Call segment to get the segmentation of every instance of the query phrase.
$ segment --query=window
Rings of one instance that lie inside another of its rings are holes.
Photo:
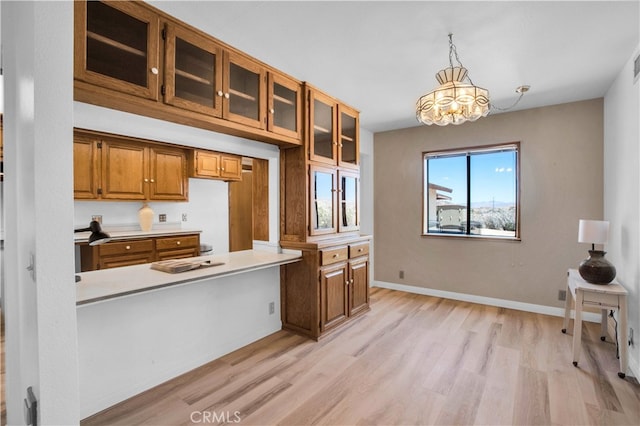
[[[515,239],[519,239],[519,143],[508,144],[424,153],[423,235],[449,235]]]

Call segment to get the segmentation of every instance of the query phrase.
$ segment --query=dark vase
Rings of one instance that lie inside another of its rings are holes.
[[[581,262],[579,266],[579,273],[584,280],[593,284],[608,284],[616,277],[616,268],[604,257],[607,252],[596,250],[589,250],[590,257]]]

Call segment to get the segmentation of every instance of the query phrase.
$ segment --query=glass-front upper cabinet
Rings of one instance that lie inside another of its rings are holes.
[[[359,115],[357,111],[344,105],[339,105],[339,141],[338,145],[339,157],[339,165],[343,167],[357,167],[359,164]]]
[[[75,17],[75,37],[74,74],[76,78],[100,86],[154,100],[158,100],[159,68],[159,17],[151,11],[133,2],[76,1],[74,5]]]
[[[309,140],[310,160],[334,165],[337,164],[337,144],[336,140],[337,128],[336,122],[337,112],[337,104],[335,100],[312,89],[309,89],[309,115],[310,123]]]
[[[279,134],[292,137],[298,140],[301,140],[302,120],[302,89],[300,83],[275,72],[269,72],[268,77],[268,97],[269,103],[267,119],[267,130]]]
[[[229,52],[226,59],[225,69],[227,73],[223,82],[224,87],[223,116],[230,120],[261,129],[265,129],[266,105],[266,69],[258,63],[240,54]]]
[[[356,172],[338,171],[338,177],[339,187],[338,191],[339,205],[338,232],[354,231],[359,229],[359,174]]]
[[[336,194],[337,190],[336,185],[336,171],[330,168],[312,165],[310,168],[311,188],[310,193],[310,235],[316,235],[327,234],[336,232]]]
[[[164,101],[169,104],[210,115],[221,116],[223,99],[222,92],[222,75],[223,51],[215,42],[179,26],[167,24],[165,31],[165,83],[163,87]]]

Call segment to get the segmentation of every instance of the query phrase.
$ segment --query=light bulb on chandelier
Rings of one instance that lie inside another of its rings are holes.
[[[475,85],[468,75],[468,71],[459,60],[456,47],[451,39],[453,35],[449,34],[449,67],[439,71],[436,76],[440,86],[418,99],[416,106],[416,117],[419,122],[429,125],[434,124],[442,126],[450,124],[458,125],[468,121],[474,121],[489,114],[491,110],[504,111],[513,108],[531,87],[527,85],[519,86],[516,90],[520,95],[513,105],[507,108],[499,108],[491,105],[488,90]],[[458,65],[452,64],[454,56]]]

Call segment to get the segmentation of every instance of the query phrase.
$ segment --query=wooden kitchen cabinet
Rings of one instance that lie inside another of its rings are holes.
[[[79,199],[118,200],[144,200],[187,201],[188,197],[187,158],[185,149],[166,145],[149,143],[136,139],[77,129],[74,132],[74,198]]]
[[[282,245],[288,247],[303,251],[303,261],[281,266],[281,318],[284,328],[307,336],[317,340],[344,323],[369,310],[369,238],[360,236],[328,240],[316,243],[305,243]]]
[[[309,203],[310,207],[309,232],[310,236],[314,236],[357,231],[359,227],[359,172],[348,170],[344,170],[312,164],[310,168],[310,187],[309,192],[310,198]]]
[[[74,75],[76,79],[117,91],[153,100],[158,100],[160,67],[159,62],[159,16],[141,3],[137,2],[105,1],[75,1],[74,6],[75,10],[74,49]]]
[[[270,132],[298,139],[302,139],[303,119],[303,100],[302,84],[280,73],[271,71],[268,73],[267,88],[268,105],[267,124],[267,128]]]
[[[302,83],[209,35],[141,1],[80,1],[75,2],[74,55],[74,99],[80,101],[129,112],[285,146],[301,146],[303,121]]]
[[[189,155],[189,177],[212,179],[218,179],[228,181],[237,181],[242,180],[242,158],[231,154],[221,153],[203,150],[192,150]]]
[[[321,92],[307,84],[306,88],[308,109],[307,115],[309,122],[308,142],[309,156],[310,161],[348,168],[359,168],[359,115],[358,111]]]
[[[162,260],[184,258],[200,256],[199,235],[187,235],[185,236],[165,237],[157,238],[155,242],[156,246],[156,256],[157,260]]]
[[[150,263],[155,261],[200,256],[199,234],[195,234],[184,234],[172,236],[163,236],[144,238],[136,238],[113,241],[100,245],[90,246],[86,243],[80,243],[81,272]]]
[[[98,199],[100,160],[99,156],[98,143],[96,139],[87,135],[77,134],[74,137],[73,150],[74,160],[74,199]]]

